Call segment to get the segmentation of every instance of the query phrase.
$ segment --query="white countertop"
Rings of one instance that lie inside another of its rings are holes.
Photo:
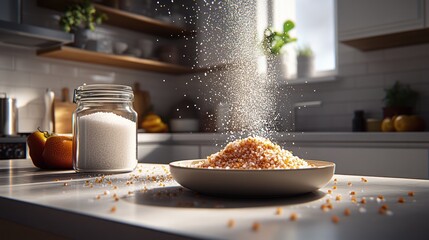
[[[302,196],[265,199],[233,199],[203,196],[181,188],[175,181],[170,179],[167,165],[142,164],[132,173],[105,176],[103,179],[85,174],[77,174],[72,171],[42,171],[32,167],[31,160],[0,160],[0,218],[69,238],[80,239],[98,238],[157,239],[195,238],[242,239],[410,239],[422,239],[427,237],[429,233],[427,221],[429,217],[429,181],[421,180],[369,177],[365,177],[369,182],[363,183],[360,176],[337,175],[337,190],[332,190],[334,180],[318,192]],[[350,191],[355,191],[358,200],[365,196],[368,204],[354,204],[350,199]],[[333,209],[325,213],[319,208],[328,198],[332,201]],[[387,204],[389,211],[387,215],[378,214],[378,210],[383,204]],[[298,221],[289,221],[290,213],[298,213]],[[334,214],[340,218],[339,224],[334,224],[330,219]],[[344,216],[343,212],[346,207],[351,210],[351,216]],[[381,194],[385,197],[385,202],[379,202],[375,199]],[[259,223],[259,231],[253,231],[251,227],[255,223]],[[236,225],[230,229],[227,225],[232,218]],[[398,197],[403,197],[406,203],[397,203]],[[341,202],[334,199],[339,193],[342,197]],[[416,193],[414,197],[406,196],[409,191]],[[276,215],[277,208],[284,210],[282,214]],[[114,194],[118,195],[118,201],[114,201]],[[334,194],[326,194],[329,188]]]

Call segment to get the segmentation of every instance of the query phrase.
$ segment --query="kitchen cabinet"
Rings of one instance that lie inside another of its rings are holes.
[[[200,158],[203,159],[208,158],[206,157],[217,152],[221,150],[223,148],[219,146],[201,146],[200,153]]]
[[[337,0],[338,26],[338,37],[340,42],[362,50],[372,50],[407,45],[429,42],[428,34],[429,30],[428,18],[429,12],[428,0],[375,0],[377,1],[367,0],[356,1],[350,0]]]
[[[190,159],[198,159],[200,155],[199,154],[199,146],[190,146],[172,145],[150,144],[146,144],[144,145],[138,145],[138,161],[146,163],[158,163],[167,164],[174,161]]]
[[[345,147],[288,147],[294,154],[306,159],[311,159],[331,161],[336,163],[336,173],[345,174],[359,174],[375,176],[414,178],[429,179],[429,150],[417,148],[393,148]]]

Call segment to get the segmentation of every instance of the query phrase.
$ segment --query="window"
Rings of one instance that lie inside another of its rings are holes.
[[[263,31],[267,26],[271,25],[277,30],[281,30],[284,21],[291,18],[295,23],[295,28],[290,34],[298,39],[296,43],[286,45],[288,74],[291,79],[296,73],[296,56],[297,48],[305,45],[310,46],[314,53],[315,57],[315,76],[335,75],[337,67],[336,21],[336,13],[335,0],[265,0],[258,0],[258,32],[261,36]]]

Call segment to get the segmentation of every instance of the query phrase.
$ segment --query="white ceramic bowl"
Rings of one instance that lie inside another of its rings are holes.
[[[330,181],[334,174],[335,168],[335,164],[331,162],[311,160],[305,160],[316,167],[297,169],[278,169],[256,170],[218,169],[211,169],[192,167],[197,163],[205,159],[198,159],[196,160],[188,160],[173,162],[169,164],[171,173],[175,180],[182,186],[194,191],[211,195],[221,195],[240,196],[244,197],[249,196],[272,196],[293,195],[302,194],[314,191],[325,186]]]
[[[114,45],[114,53],[117,54],[122,54],[127,50],[128,46],[126,43],[122,42],[115,42]]]

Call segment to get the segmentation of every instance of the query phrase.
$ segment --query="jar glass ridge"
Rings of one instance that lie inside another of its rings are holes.
[[[131,87],[123,85],[105,84],[94,84],[90,85],[82,85],[75,90],[74,101],[78,104],[73,116],[73,163],[74,169],[78,172],[128,172],[133,170],[137,164],[137,115],[132,106],[134,95]]]

